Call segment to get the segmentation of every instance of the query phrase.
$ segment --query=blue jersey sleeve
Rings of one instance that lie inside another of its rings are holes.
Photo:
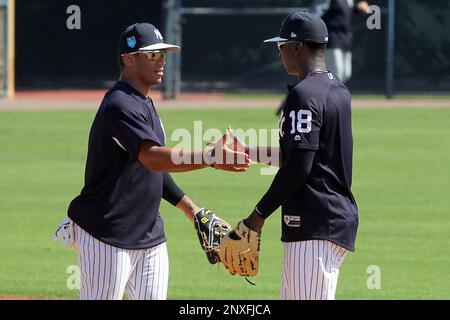
[[[111,138],[122,148],[136,158],[138,157],[140,146],[143,140],[151,140],[159,145],[163,145],[155,132],[151,122],[149,120],[147,115],[133,109],[121,107],[120,105],[111,105],[105,112],[105,116],[110,128],[112,136]]]
[[[300,92],[292,90],[287,97],[283,110],[280,123],[280,128],[281,136],[285,143],[286,151],[289,151],[295,149],[318,150],[321,124],[321,115],[319,109],[312,100],[306,100]]]

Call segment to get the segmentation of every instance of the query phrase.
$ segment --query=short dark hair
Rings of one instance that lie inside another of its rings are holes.
[[[124,64],[122,59],[122,55],[120,53],[118,56],[118,63],[120,70],[123,70]]]

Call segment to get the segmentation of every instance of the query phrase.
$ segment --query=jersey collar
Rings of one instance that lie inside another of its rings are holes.
[[[115,86],[129,89],[131,91],[136,95],[143,99],[143,100],[147,100],[147,97],[143,95],[137,90],[126,82],[127,81],[122,80],[118,80]]]

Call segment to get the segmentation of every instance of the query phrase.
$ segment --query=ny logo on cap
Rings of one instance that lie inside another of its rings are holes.
[[[290,34],[291,38],[293,38],[298,37],[296,36],[298,35],[293,32],[291,32],[291,36]]]
[[[136,44],[136,40],[135,36],[134,36],[127,38],[127,45],[132,48],[134,48]]]
[[[155,33],[157,38],[162,40],[163,38],[159,30],[158,29],[154,29],[154,33]]]

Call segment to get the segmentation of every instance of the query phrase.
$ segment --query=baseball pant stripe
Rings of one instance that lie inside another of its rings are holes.
[[[285,271],[287,267],[287,264],[290,263],[290,256],[287,255],[286,259],[283,259],[282,262],[282,283],[286,283],[285,275],[286,273]],[[281,300],[286,294],[286,285],[281,287]]]
[[[89,266],[88,259],[89,258],[86,251],[85,250],[81,250],[81,258],[83,262],[84,269],[81,269],[81,276],[83,277],[84,281],[82,281],[84,286],[83,290],[87,290],[88,287],[89,289],[89,285],[88,281],[90,281],[87,270],[88,266]],[[82,235],[80,231],[80,238],[82,241],[82,248],[85,247],[86,247],[86,243],[88,239]]]
[[[114,249],[111,245],[107,248],[109,264],[107,268],[106,269],[109,274],[109,282],[105,284],[104,283],[106,293],[105,298],[106,299],[108,299],[108,293],[109,293],[111,289],[111,284],[112,286],[112,292],[114,292],[115,288],[115,280],[113,266],[114,268],[113,259],[113,253]]]
[[[91,286],[92,298],[93,296],[95,300],[96,298],[96,293],[98,286],[94,284],[96,284],[98,283],[97,279],[98,271],[97,273],[98,268],[96,258],[97,254],[96,250],[96,243],[92,238],[92,244],[90,252],[92,256],[93,262],[92,266],[93,272],[91,275],[93,285]]]
[[[144,267],[143,269],[144,265],[145,259],[140,259],[140,263],[138,265],[138,269],[136,273],[136,283],[137,283],[139,287],[138,294],[139,298],[142,294],[142,283],[140,280],[138,283],[137,279],[138,275],[143,273]]]
[[[92,281],[91,290],[91,296],[95,298],[95,289],[97,289],[97,286],[93,284],[96,283],[96,276],[98,275],[97,271],[96,258],[96,247],[95,249],[96,244],[94,241],[94,240],[91,236],[91,245],[90,256],[92,256],[92,264],[91,283]]]
[[[312,266],[310,294],[311,299],[315,299],[315,298],[317,291],[318,280],[317,282],[318,271],[317,268],[319,267],[318,262],[317,264],[318,259],[313,259],[312,262]],[[313,241],[311,245],[312,249],[312,257],[319,256],[319,253],[317,249],[317,241]]]
[[[320,279],[319,275],[320,269],[319,271],[320,265],[320,260],[321,254],[320,250],[319,241],[315,241],[314,245],[315,247],[315,251],[317,254],[319,258],[317,259],[315,259],[316,266],[315,267],[315,275],[316,273],[315,281],[316,285],[315,286],[314,299],[317,299],[318,289],[320,287],[320,283],[319,285],[321,279]]]
[[[310,283],[310,287],[309,296],[312,300],[313,287],[316,287],[317,283],[317,282],[314,281],[316,280],[315,273],[317,273],[316,266],[316,260],[318,260],[313,258],[319,254],[315,252],[315,242],[317,241],[312,241],[311,245],[310,245],[312,253],[311,256],[311,264]]]
[[[111,299],[119,299],[118,296],[119,295],[121,290],[122,276],[124,271],[123,270],[123,261],[121,255],[120,257],[120,253],[115,247],[113,250],[113,262],[112,267],[114,268],[113,271],[113,282],[115,285],[115,290],[111,291],[114,298]]]
[[[88,249],[91,247],[92,240],[91,238],[87,238],[87,248],[86,252],[88,257],[88,265],[89,269],[87,271],[89,282],[88,289],[89,287],[89,296],[92,296],[93,280],[94,268],[92,256],[91,252],[92,251]]]
[[[132,299],[150,299],[154,300],[158,299],[162,300],[167,298],[168,274],[168,258],[166,244],[164,243],[154,248],[148,249],[141,254],[139,258],[139,262],[130,278],[127,288],[127,295]]]
[[[81,271],[81,276],[80,299],[122,299],[125,291],[129,299],[167,299],[168,274],[168,261],[167,248],[165,243],[149,249],[130,250],[113,247],[94,238],[74,223],[75,245],[78,252],[78,260]]]
[[[281,299],[287,299],[306,300],[313,299],[322,300],[326,299],[330,300],[334,299],[339,272],[339,268],[348,250],[326,240],[309,240],[311,241],[291,242],[284,243],[283,271],[282,278],[282,287],[280,291],[280,295]]]
[[[144,299],[148,299],[146,294],[150,293],[151,295],[151,290],[148,289],[152,287],[151,286],[150,282],[154,279],[148,276],[150,275],[150,271],[152,268],[152,264],[155,262],[148,258],[143,260],[148,262],[144,265],[143,272],[142,274],[138,274],[138,279],[144,279],[139,282],[143,283],[144,287]],[[147,256],[148,254],[149,253],[144,254]]]
[[[317,277],[316,282],[317,282],[315,298],[316,300],[323,295],[324,288],[323,287],[323,277],[320,276],[320,272],[317,272]],[[318,265],[320,265],[318,267],[322,269],[323,267],[323,259],[324,249],[324,245],[323,241],[321,242],[317,241],[317,245],[319,253]]]
[[[286,281],[285,276],[286,272],[285,271],[287,267],[287,265],[290,261],[290,258],[287,254],[286,259],[283,259],[282,262],[282,283],[284,284]],[[281,293],[280,295],[282,300],[286,293],[286,286],[282,286],[281,291],[280,289]]]
[[[82,271],[81,269],[81,273],[82,277],[84,274],[84,282],[83,280],[84,286],[84,290],[88,290],[89,286],[90,288],[88,281],[90,281],[89,277],[89,273],[87,272],[89,265],[89,258],[88,254],[84,249],[82,252],[82,258],[84,262],[83,264],[85,268]],[[83,247],[86,247],[86,242],[87,244],[88,239],[81,234],[81,237],[83,241]]]
[[[144,274],[142,275],[143,277],[148,276],[148,279],[145,280],[148,280],[143,282],[145,283],[149,283],[146,281],[150,281],[151,285],[150,286],[149,284],[150,290],[145,290],[145,294],[147,297],[147,293],[150,293],[150,298],[151,300],[151,295],[153,292],[153,277],[150,276],[151,274],[155,269],[156,260],[148,259],[148,268]],[[151,255],[151,251],[147,254],[150,256]]]
[[[283,280],[285,284],[286,282],[286,286],[285,286],[281,288],[285,290],[282,290],[283,294],[282,295],[282,299],[287,293],[287,288],[286,290],[287,284],[286,276],[287,264],[289,264],[291,260],[290,254],[289,256],[288,254],[287,261],[283,261],[283,270],[282,275],[283,273]]]
[[[109,268],[106,267],[110,264],[108,264],[108,258],[109,258],[106,253],[107,253],[107,249],[106,246],[103,246],[103,258],[104,262],[103,269],[104,270],[103,277],[103,284],[104,284],[106,283],[107,276],[109,280],[110,275]],[[103,299],[105,291],[104,285],[102,287],[102,289],[100,295],[100,299]],[[107,275],[108,273],[108,276]]]
[[[303,282],[301,282],[301,280],[296,282],[295,285],[299,287],[302,291],[302,295],[299,298],[303,300],[306,299],[306,272],[301,273],[297,272],[293,273],[295,274],[299,274],[303,276]],[[306,254],[306,244],[302,243],[298,244],[300,245],[301,249],[303,249],[303,253],[299,254],[301,255],[301,258],[298,260],[299,264],[302,260],[303,261],[303,265],[302,269],[298,266],[294,266],[295,268],[294,270],[306,270],[306,261],[304,258],[304,257]]]
[[[135,288],[136,272],[137,265],[139,254],[139,250],[134,250],[131,255],[132,266],[133,265],[134,266],[133,273],[130,277],[130,279],[127,284],[125,291],[127,296],[132,300],[136,300],[136,297],[134,293]]]

